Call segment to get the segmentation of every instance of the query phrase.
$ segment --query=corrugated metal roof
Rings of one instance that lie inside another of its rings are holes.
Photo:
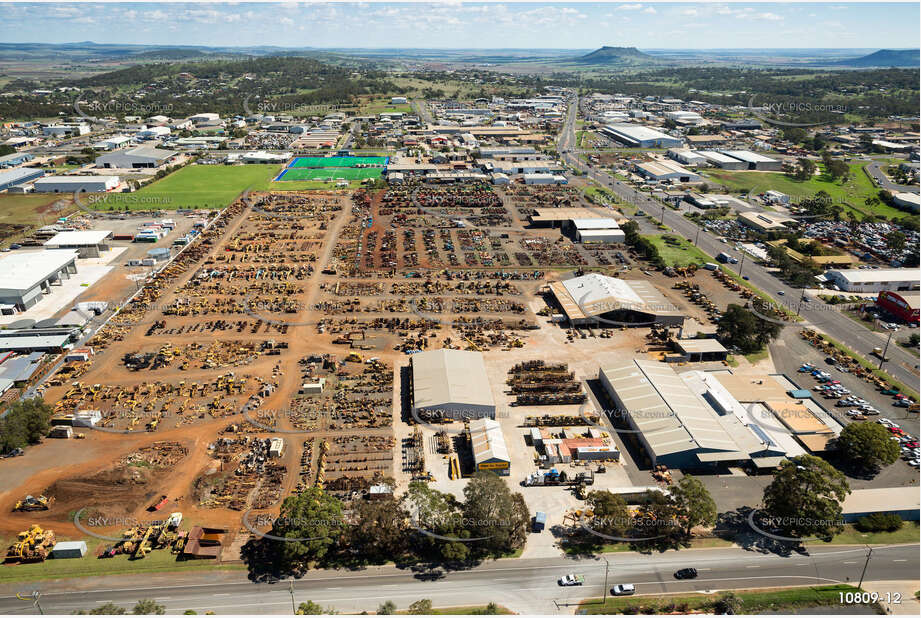
[[[495,406],[482,354],[476,351],[441,349],[418,353],[412,356],[414,405],[418,408],[431,407],[448,404],[465,404],[485,406]]]
[[[483,418],[471,421],[469,425],[472,448],[476,465],[493,460],[510,461],[508,450],[499,423],[491,419]]]

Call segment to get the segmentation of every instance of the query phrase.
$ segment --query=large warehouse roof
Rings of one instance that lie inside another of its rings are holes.
[[[78,256],[77,252],[72,250],[50,251],[22,251],[5,255],[0,260],[0,289],[28,290],[75,260]]]
[[[866,283],[896,281],[918,281],[921,277],[921,269],[902,269],[890,268],[888,269],[857,269],[837,270],[829,271],[829,273],[835,273],[843,279],[851,283],[862,282]]]
[[[486,406],[495,405],[481,352],[461,350],[441,349],[418,353],[412,356],[414,406],[418,408],[436,407],[447,403]]]
[[[43,244],[46,246],[75,246],[98,245],[112,235],[112,231],[102,230],[92,230],[88,231],[78,231],[60,232]]]
[[[727,150],[721,152],[724,154],[739,160],[751,163],[773,163],[778,161],[775,159],[749,151],[741,150]]]
[[[666,134],[648,127],[640,125],[626,124],[612,124],[605,127],[605,128],[617,133],[621,134],[629,138],[639,141],[664,139],[675,140],[672,136]]]
[[[723,453],[728,459],[745,459],[749,454],[740,452],[740,448],[729,429],[720,422],[720,417],[699,398],[670,366],[653,361],[628,360],[601,370],[635,425],[657,457],[669,454],[701,449]]]
[[[672,304],[653,286],[645,281],[629,281],[606,276],[594,273],[578,277],[559,283],[552,284],[551,289],[570,319],[579,319],[589,316],[595,316],[618,310],[628,310],[657,315],[680,315],[678,309]]]

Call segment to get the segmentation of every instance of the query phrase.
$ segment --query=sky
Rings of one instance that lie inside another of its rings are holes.
[[[919,48],[919,2],[890,3],[656,2],[569,3],[563,2],[453,2],[392,2],[180,3],[176,2],[46,3],[5,2],[0,5],[0,42],[78,42],[224,46],[272,45],[289,47],[414,48],[544,48],[593,49],[604,45],[637,47],[641,49],[791,48]]]

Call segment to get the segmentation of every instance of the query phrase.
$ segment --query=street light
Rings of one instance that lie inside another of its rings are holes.
[[[293,614],[297,614],[297,610],[295,605],[294,586],[293,587],[294,582],[293,577],[289,581],[289,592],[291,596],[292,610]]]
[[[872,555],[872,547],[867,546],[868,551],[867,553],[865,562],[858,586],[858,589],[862,587],[862,583],[867,570],[870,559]]]

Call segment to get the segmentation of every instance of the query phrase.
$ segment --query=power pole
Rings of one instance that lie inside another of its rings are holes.
[[[296,615],[297,611],[295,604],[295,600],[293,583],[293,578],[289,580],[289,592],[291,596],[292,608],[292,613]]]
[[[39,600],[42,594],[40,590],[33,590],[28,596],[24,597],[17,593],[16,597],[21,600],[31,600],[33,604],[38,610],[40,614],[45,615],[40,605]]]
[[[879,369],[882,369],[883,364],[886,360],[886,354],[893,335],[894,331],[890,330],[889,335],[881,356],[880,360]]]
[[[697,231],[695,236],[694,245],[697,246],[700,233],[702,228],[698,226]]]
[[[872,555],[872,547],[867,546],[868,551],[867,553],[865,562],[858,586],[858,588],[862,588],[862,583],[867,570],[870,559]]]
[[[738,274],[741,276],[744,263],[746,255],[745,252],[740,252],[742,256],[742,257],[739,268]]]
[[[797,308],[797,309],[796,313],[799,317],[801,308],[805,295],[805,291],[806,287],[805,284],[804,284]]]
[[[602,558],[605,563],[605,574],[604,585],[603,600],[603,604],[607,603],[606,602],[606,598],[608,593],[608,583],[609,563],[606,558]]]

